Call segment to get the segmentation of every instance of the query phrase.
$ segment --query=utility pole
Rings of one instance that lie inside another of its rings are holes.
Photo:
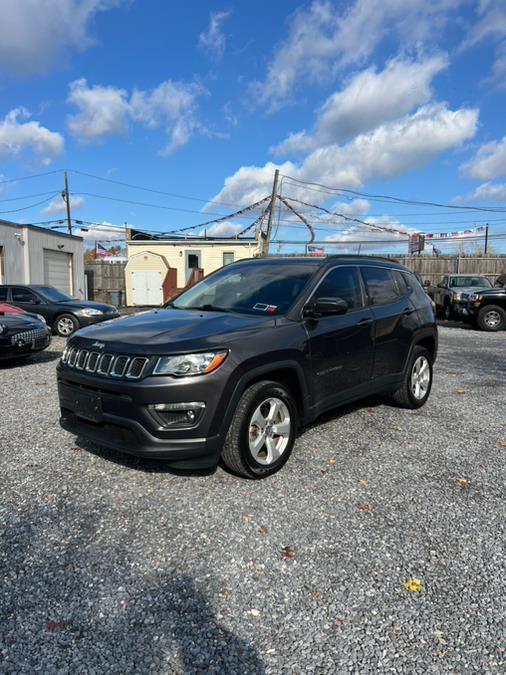
[[[274,176],[272,192],[270,204],[268,221],[267,226],[265,238],[261,243],[261,256],[267,256],[268,254],[270,240],[272,232],[272,228],[274,215],[275,206],[278,188],[279,174],[279,170],[276,168]],[[262,235],[261,229],[260,231],[260,238]]]
[[[65,186],[64,190],[61,195],[66,205],[67,223],[68,234],[72,236],[72,230],[71,217],[69,196],[67,172],[65,170],[64,175],[64,182]]]
[[[484,255],[487,255],[488,249],[488,239],[489,229],[489,225],[487,224],[485,228],[485,236],[484,251]]]

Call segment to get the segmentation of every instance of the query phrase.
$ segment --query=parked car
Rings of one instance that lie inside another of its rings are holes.
[[[46,323],[45,319],[42,315],[34,313],[27,312],[20,308],[10,304],[6,303],[0,303],[0,313],[7,314],[23,314],[35,317],[44,323]]]
[[[444,276],[440,282],[436,285],[429,285],[426,289],[429,296],[433,299],[436,306],[436,311],[448,320],[453,319],[458,312],[462,305],[462,293],[466,293],[493,288],[491,282],[484,276],[476,276],[464,274],[450,274]]]
[[[396,263],[377,258],[336,256],[329,258],[271,258],[240,261],[220,269],[174,299],[166,307],[81,330],[70,339],[57,368],[62,427],[80,436],[88,437],[97,443],[139,456],[162,458],[178,468],[214,467],[220,459],[234,472],[250,478],[262,478],[276,472],[290,456],[298,427],[316,419],[323,411],[374,394],[389,394],[400,407],[420,408],[429,398],[432,381],[432,368],[437,352],[437,330],[431,302],[412,272]]]
[[[496,287],[471,293],[462,293],[462,307],[460,310],[462,317],[484,331],[496,331],[506,328],[506,286],[498,286]]]
[[[24,358],[35,352],[46,349],[49,345],[51,341],[51,331],[45,322],[32,315],[24,313],[15,313],[11,312],[7,313],[0,311],[0,360]]]
[[[74,298],[51,286],[39,285],[0,285],[0,301],[9,303],[28,312],[41,314],[55,333],[62,337],[68,337],[80,328],[110,319],[117,318],[119,314],[115,306]]]

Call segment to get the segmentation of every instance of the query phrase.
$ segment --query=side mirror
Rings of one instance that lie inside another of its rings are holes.
[[[429,287],[431,284],[430,280],[427,280],[427,279],[423,281],[423,286],[425,287]]]
[[[348,303],[340,297],[328,298],[322,298],[324,297],[316,299],[312,307],[306,308],[305,315],[314,317],[334,315],[340,315],[346,313],[348,310]]]

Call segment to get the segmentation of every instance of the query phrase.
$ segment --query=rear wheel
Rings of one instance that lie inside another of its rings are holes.
[[[79,324],[76,318],[70,314],[62,314],[57,317],[54,323],[53,327],[55,331],[59,336],[64,337],[68,337],[74,333],[79,327]]]
[[[495,305],[488,305],[482,308],[481,308],[477,316],[477,324],[480,329],[486,331],[498,331],[506,325],[506,312],[502,307]]]
[[[222,452],[222,460],[229,469],[242,476],[255,479],[263,478],[273,474],[284,465],[291,453],[295,439],[297,423],[297,410],[290,392],[282,385],[272,381],[261,381],[250,386],[244,393],[238,403]]]
[[[430,353],[426,348],[419,346],[415,346],[411,355],[404,377],[403,383],[393,395],[394,402],[400,407],[411,409],[419,408],[425,404],[431,391],[433,374],[432,363],[432,357]]]

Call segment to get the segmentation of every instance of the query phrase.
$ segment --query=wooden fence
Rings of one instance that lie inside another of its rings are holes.
[[[415,256],[390,256],[413,271],[419,274],[422,280],[428,280],[432,283],[439,281],[444,274],[459,274],[482,275],[488,277],[493,283],[500,274],[506,273],[506,256],[500,256],[496,255],[490,256],[441,256],[435,257],[413,255]]]
[[[87,278],[88,298],[99,302],[103,302],[116,305],[125,305],[125,270],[126,262],[120,261],[115,262],[99,262],[89,263],[85,265],[85,274]]]

